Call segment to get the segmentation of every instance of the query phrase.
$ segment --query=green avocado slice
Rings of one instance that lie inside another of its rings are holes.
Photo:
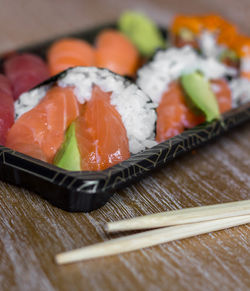
[[[80,171],[81,169],[81,161],[80,154],[77,142],[75,131],[75,122],[71,123],[71,124],[67,130],[64,141],[61,147],[58,151],[54,159],[54,165],[55,165],[64,169],[72,171]]]
[[[142,55],[146,57],[151,57],[154,53],[156,49],[161,48],[166,48],[166,42],[163,37],[160,31],[154,22],[143,14],[131,11],[123,13],[119,19],[118,24],[120,31],[124,33],[132,42],[137,48]]]
[[[182,76],[181,77],[181,83],[184,90],[187,95],[191,100],[195,107],[196,107],[203,112],[206,117],[206,121],[210,122],[211,121],[215,119],[219,119],[220,117],[219,109],[216,97],[215,96],[211,89],[209,82],[206,80],[204,76],[197,72],[193,72],[195,73],[186,74]]]

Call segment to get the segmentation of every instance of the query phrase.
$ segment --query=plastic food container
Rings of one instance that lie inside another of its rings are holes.
[[[61,169],[57,167],[17,152],[5,147],[0,146],[0,179],[6,182],[23,187],[35,192],[43,198],[47,200],[52,204],[67,211],[74,212],[79,211],[88,212],[98,208],[105,204],[116,190],[123,188],[138,180],[145,175],[158,168],[168,164],[173,159],[198,147],[223,134],[224,133],[250,119],[250,102],[222,115],[222,120],[206,124],[206,123],[186,131],[152,148],[131,156],[131,158],[123,162],[108,169],[98,172],[73,172]],[[103,29],[109,27],[115,27],[115,24],[102,26],[82,32],[71,34],[66,36],[82,38],[90,42],[94,41],[96,35]],[[32,52],[44,58],[48,47],[56,40],[53,40],[18,50],[20,52]]]

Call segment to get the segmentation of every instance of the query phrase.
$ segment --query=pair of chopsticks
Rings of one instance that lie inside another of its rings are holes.
[[[109,232],[137,230],[143,229],[158,228],[156,229],[140,233],[119,238],[63,253],[56,255],[55,259],[58,264],[72,263],[77,261],[100,257],[118,254],[153,246],[168,242],[224,229],[245,224],[250,223],[250,200],[243,200],[245,201],[232,202],[221,204],[183,209],[159,213],[116,222],[107,223],[105,229]]]

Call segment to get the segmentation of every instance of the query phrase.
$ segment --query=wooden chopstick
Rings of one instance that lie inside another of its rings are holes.
[[[245,216],[232,217],[216,220],[201,222],[169,227],[148,231],[133,235],[127,236],[86,247],[74,250],[56,255],[55,259],[58,264],[63,264],[75,262],[82,260],[84,260],[123,253],[157,245],[179,239],[182,239],[210,232],[228,228],[248,223],[250,223],[250,215],[243,215]]]
[[[125,220],[107,223],[105,226],[105,230],[108,232],[124,231],[144,229],[156,228],[168,226],[184,224],[224,218],[235,216],[246,215],[250,214],[250,200],[242,200],[244,201],[230,202],[226,203],[207,206],[197,207],[171,211],[163,212],[159,213]]]

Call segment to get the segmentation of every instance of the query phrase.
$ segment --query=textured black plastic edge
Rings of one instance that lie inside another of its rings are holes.
[[[111,168],[98,172],[73,172],[67,171],[4,147],[0,146],[0,179],[7,182],[29,189],[37,193],[54,205],[68,211],[80,211],[87,212],[98,208],[105,204],[112,195],[113,192],[124,187],[141,178],[145,175],[162,166],[167,164],[173,159],[202,145],[226,132],[234,127],[243,123],[250,119],[250,102],[223,115],[223,119],[206,124],[206,123],[184,132],[152,148],[132,156],[131,158]]]

